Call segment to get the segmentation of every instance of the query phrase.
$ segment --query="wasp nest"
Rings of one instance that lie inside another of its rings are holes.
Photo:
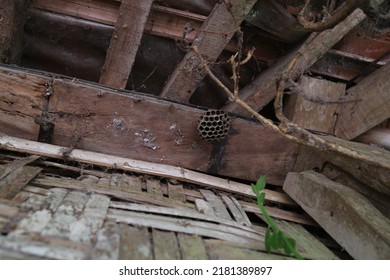
[[[230,126],[231,121],[229,116],[223,111],[219,110],[208,110],[205,114],[201,116],[198,125],[198,131],[201,137],[207,141],[213,141],[220,140],[227,136]]]

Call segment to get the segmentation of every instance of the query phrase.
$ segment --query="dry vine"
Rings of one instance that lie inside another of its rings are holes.
[[[251,50],[243,61],[238,60],[239,55],[237,53],[231,57],[230,62],[232,65],[233,74],[232,78],[234,82],[234,91],[229,90],[212,72],[207,62],[200,53],[197,46],[192,46],[192,51],[196,54],[200,61],[202,66],[213,81],[221,88],[222,88],[229,98],[230,101],[234,102],[253,116],[263,125],[268,128],[299,144],[301,144],[323,151],[334,151],[339,153],[362,161],[371,162],[384,167],[387,167],[386,163],[383,163],[367,155],[331,142],[316,135],[302,128],[286,118],[283,112],[283,98],[286,81],[290,80],[291,75],[290,72],[301,54],[299,53],[292,59],[283,72],[277,86],[277,92],[274,105],[276,116],[280,122],[279,126],[274,123],[260,114],[240,98],[238,95],[239,90],[238,85],[238,77],[237,70],[238,66],[243,64],[250,60],[254,50]]]
[[[308,13],[308,7],[311,1],[310,0],[306,0],[305,4],[299,13],[297,18],[301,25],[306,29],[317,32],[325,30],[333,27],[342,21],[354,11],[355,9],[360,8],[368,17],[373,18],[377,18],[385,20],[390,18],[390,11],[381,11],[380,6],[384,1],[374,0],[346,0],[342,3],[340,7],[335,10],[333,14],[332,13],[333,7],[332,3],[329,4],[329,8],[325,7],[326,15],[322,21],[316,22],[309,21],[306,16]]]

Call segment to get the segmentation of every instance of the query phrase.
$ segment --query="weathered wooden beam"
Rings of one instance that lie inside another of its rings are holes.
[[[277,133],[269,130],[257,123],[238,118],[232,120],[230,133],[227,138],[218,142],[206,142],[199,135],[197,129],[199,118],[207,111],[159,99],[155,97],[124,91],[117,91],[93,84],[65,78],[53,78],[50,83],[51,95],[47,112],[53,125],[52,143],[72,148],[76,147],[88,150],[188,168],[196,170],[250,180],[257,180],[259,175],[267,175],[268,183],[281,185],[294,164],[298,146]],[[36,96],[40,99],[45,92],[48,78],[43,75],[30,73],[22,70],[13,70],[2,67],[0,71],[0,88],[8,88],[8,96],[12,96],[26,107],[34,103],[27,99]],[[17,116],[11,117],[2,122],[10,128],[1,131],[13,136],[21,132],[18,127],[27,126],[25,121]],[[18,126],[13,127],[16,121]]]
[[[2,68],[0,72],[0,128],[0,132],[27,139],[34,140],[38,140],[41,121],[49,120],[47,115],[43,114],[47,101],[44,95],[48,92],[50,81],[50,77],[42,78],[44,77],[39,78],[32,76],[25,80],[21,77],[24,75],[19,72],[16,72],[10,69]],[[26,88],[34,88],[34,92],[27,92],[23,90]]]
[[[384,121],[390,118],[390,94],[389,90],[390,86],[390,64],[387,64],[374,72],[359,82],[359,84],[353,87],[348,90],[345,99],[351,101],[357,101],[339,105],[337,122],[335,129],[335,135],[344,139],[352,139],[374,127]]]
[[[390,152],[384,149],[363,144],[344,140],[330,136],[320,136],[323,138],[332,143],[349,149],[354,152],[360,153],[371,158],[371,162],[361,161],[356,159],[351,156],[343,155],[333,151],[320,151],[310,148],[304,148],[308,150],[306,153],[312,161],[309,163],[310,159],[306,161],[309,165],[302,164],[302,160],[299,155],[297,162],[301,162],[300,166],[297,166],[293,169],[297,171],[302,171],[316,167],[322,169],[322,165],[326,160],[337,166],[347,172],[360,181],[371,188],[383,194],[390,195]]]
[[[276,91],[277,81],[286,67],[297,54],[301,55],[291,70],[292,75],[292,79],[296,78],[304,71],[309,68],[336,44],[343,37],[366,18],[365,14],[360,10],[355,10],[347,19],[332,29],[316,34],[313,33],[302,45],[298,47],[282,58],[280,60],[258,76],[255,80],[240,91],[240,97],[256,110],[260,110],[266,105],[275,97]],[[243,111],[243,109],[233,102],[229,102],[222,109],[242,115],[248,115],[248,113]]]
[[[201,30],[194,40],[194,44],[197,45],[202,56],[206,58],[208,62],[213,63],[217,60],[220,55],[225,48],[256,1],[254,0],[245,1],[240,0],[229,1],[229,6],[223,2],[220,4],[216,4],[210,15],[202,26]],[[189,51],[173,72],[165,87],[160,95],[169,99],[187,102],[199,84],[205,77],[206,73],[196,55],[191,51]]]
[[[29,1],[25,0],[14,0],[12,1],[1,1],[0,4],[0,63],[15,64],[20,64],[21,60],[22,50],[22,42],[24,26],[24,23],[27,16],[27,7]]]
[[[355,141],[372,145],[376,145],[380,147],[382,147],[388,150],[390,150],[390,129],[388,128],[375,127],[354,139],[354,141]]]
[[[307,171],[302,173],[289,173],[287,177],[283,188],[290,196],[300,204],[302,208],[320,224],[339,244],[343,246],[350,255],[356,259],[390,259],[390,221],[385,217],[366,199],[358,193],[353,190],[338,183],[332,181],[324,176],[313,171]]]
[[[128,79],[128,78],[134,63],[138,48],[141,42],[147,20],[152,6],[153,0],[140,1],[134,0],[122,0],[117,21],[115,25],[115,30],[112,36],[100,79],[100,83],[114,88],[125,89]]]
[[[327,80],[319,79],[303,76],[299,82],[300,92],[290,95],[288,101],[285,106],[285,113],[287,117],[295,123],[306,129],[308,129],[323,132],[333,133],[334,126],[336,121],[335,114],[337,104],[328,102],[337,101],[345,95],[345,84],[332,82]]]

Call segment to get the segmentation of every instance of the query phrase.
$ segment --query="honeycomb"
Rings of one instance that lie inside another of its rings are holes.
[[[227,136],[228,132],[229,132],[231,120],[229,116],[225,112],[221,110],[208,110],[205,114],[200,117],[198,124],[198,131],[201,137],[207,141],[215,141],[220,140]]]

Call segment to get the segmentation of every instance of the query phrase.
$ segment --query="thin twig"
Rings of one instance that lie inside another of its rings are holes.
[[[197,46],[192,46],[192,49],[199,59],[203,67],[212,80],[225,91],[231,101],[234,102],[255,117],[261,124],[270,129],[281,134],[285,137],[297,143],[312,147],[322,151],[334,151],[347,156],[350,157],[368,162],[374,163],[381,166],[387,167],[387,165],[380,162],[371,157],[351,149],[338,145],[313,134],[287,119],[283,113],[283,97],[285,86],[285,82],[290,75],[291,70],[295,64],[299,55],[299,52],[286,67],[277,85],[277,92],[274,105],[276,115],[280,122],[279,126],[275,125],[272,121],[264,117],[228,89],[212,72],[207,62],[200,53]]]

